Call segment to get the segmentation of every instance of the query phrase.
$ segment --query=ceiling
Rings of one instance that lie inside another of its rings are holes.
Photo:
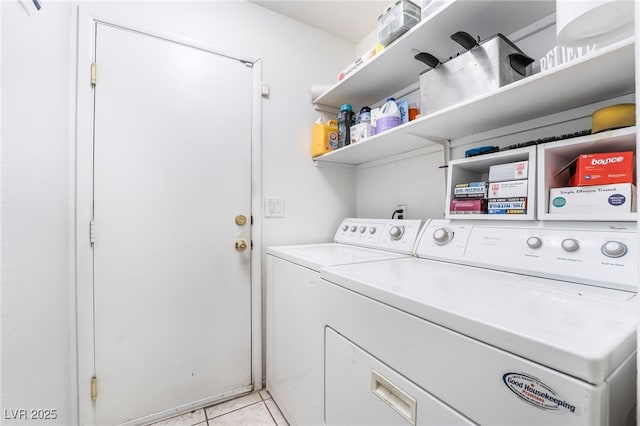
[[[272,11],[354,43],[358,43],[366,36],[377,28],[377,20],[388,5],[392,3],[392,0],[359,0],[355,1],[343,0],[297,0],[281,1],[259,0],[248,0],[251,2]]]

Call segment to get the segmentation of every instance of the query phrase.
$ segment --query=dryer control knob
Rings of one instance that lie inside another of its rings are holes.
[[[452,240],[453,236],[453,232],[450,230],[446,228],[439,228],[434,231],[433,235],[432,235],[435,243],[439,245],[443,245],[446,244]]]
[[[563,249],[567,252],[574,252],[578,250],[579,248],[579,242],[575,239],[570,239],[570,238],[562,241],[561,245]]]
[[[369,233],[373,235],[374,234],[375,234],[377,230],[376,227],[370,227],[369,229]]]
[[[348,231],[349,227],[348,225],[344,225],[342,228],[343,233],[344,232]]]
[[[364,233],[366,231],[366,227],[365,226],[361,226],[359,230],[361,232],[359,233]]]
[[[351,232],[356,232],[357,228],[358,227],[354,225],[354,226],[351,227]]]
[[[390,228],[389,233],[392,240],[397,240],[401,239],[401,238],[404,233],[404,226],[394,226]]]
[[[615,241],[607,241],[601,248],[602,253],[606,256],[613,258],[623,257],[627,252],[627,246],[623,243]]]
[[[538,237],[529,237],[527,240],[527,244],[529,248],[534,249],[540,248],[543,244],[542,240]]]

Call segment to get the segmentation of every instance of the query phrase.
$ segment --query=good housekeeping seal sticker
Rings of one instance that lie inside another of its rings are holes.
[[[508,372],[503,375],[503,382],[515,395],[523,401],[539,409],[554,412],[560,414],[575,413],[576,405],[561,397],[556,391],[535,377],[522,373],[512,372]]]

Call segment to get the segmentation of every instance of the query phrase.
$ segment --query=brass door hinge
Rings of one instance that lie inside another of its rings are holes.
[[[97,399],[97,380],[96,376],[93,376],[91,379],[91,399],[92,401],[96,401]]]
[[[91,65],[91,71],[90,78],[91,86],[94,87],[96,86],[97,74],[97,65],[94,61]]]

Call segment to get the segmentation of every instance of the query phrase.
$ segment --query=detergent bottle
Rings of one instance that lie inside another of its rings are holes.
[[[397,126],[401,123],[401,113],[399,108],[395,101],[395,98],[389,97],[386,102],[380,109],[380,113],[377,119],[376,124],[376,134],[383,132]]]
[[[329,120],[327,124],[322,123],[322,118],[318,118],[312,129],[312,138],[311,151],[312,157],[316,157],[337,148],[338,138],[338,125],[336,120]]]
[[[338,148],[341,148],[345,146],[350,144],[351,140],[350,133],[350,129],[355,123],[355,117],[352,106],[351,104],[343,104],[337,117],[338,129]]]

